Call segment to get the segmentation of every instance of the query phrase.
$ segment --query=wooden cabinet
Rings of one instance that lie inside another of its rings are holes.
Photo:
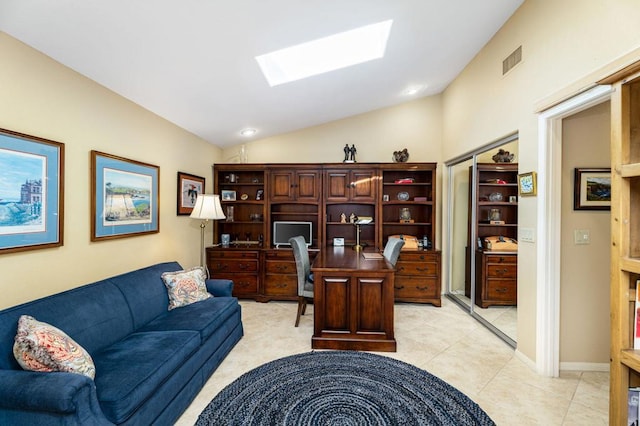
[[[346,168],[325,171],[325,200],[328,202],[350,202],[375,203],[377,190],[376,179],[377,174],[376,170],[367,168],[359,169],[358,168],[351,170],[357,165],[351,164]]]
[[[480,285],[476,287],[475,298],[475,304],[483,308],[486,308],[493,305],[515,305],[517,302],[517,253],[509,252],[502,253],[498,252],[476,251],[476,276]]]
[[[324,183],[325,203],[324,228],[327,244],[333,244],[333,239],[337,237],[343,238],[347,247],[357,244],[357,227],[351,222],[350,217],[369,217],[373,218],[373,224],[360,226],[360,242],[363,246],[373,247],[377,246],[378,232],[376,225],[377,181],[378,171],[370,165],[359,166],[354,164],[350,164],[339,168],[332,168],[324,171]],[[344,215],[346,222],[341,221]]]
[[[360,226],[360,243],[369,251],[382,251],[389,236],[397,234],[417,236],[421,243],[426,236],[427,245],[414,252],[403,252],[400,258],[401,270],[398,275],[401,288],[394,290],[398,301],[430,303],[440,307],[440,253],[435,250],[436,163],[413,163],[249,164],[217,164],[213,166],[214,193],[221,195],[222,207],[228,219],[213,222],[213,240],[216,245],[207,250],[208,265],[214,277],[235,279],[234,294],[262,301],[275,300],[295,300],[297,296],[297,283],[295,265],[291,251],[285,248],[275,249],[272,233],[274,221],[311,222],[313,236],[310,251],[311,258],[318,249],[333,245],[333,238],[342,237],[347,251],[356,243],[357,226],[349,222],[350,215],[373,218],[370,224]],[[221,234],[230,234],[230,247],[220,247]],[[411,221],[401,221],[400,211],[405,208],[409,210]],[[246,262],[250,257],[253,263],[249,266]],[[345,223],[340,219],[344,213]]]
[[[240,298],[256,298],[259,294],[259,251],[255,250],[247,250],[218,247],[209,247],[206,249],[207,257],[207,265],[212,278],[217,278],[233,280],[234,284],[233,295]]]
[[[517,274],[518,192],[518,163],[478,163],[475,168],[469,167],[469,223],[466,260],[465,295],[471,298],[471,258],[475,255],[475,304],[483,308],[493,305],[517,306]],[[504,253],[495,247],[489,247],[485,241],[486,237],[501,237],[516,248]],[[476,241],[470,240],[473,231],[476,236]]]
[[[441,251],[418,250],[420,251],[402,251],[396,264],[395,282],[394,286],[395,300],[403,302],[430,303],[436,306],[441,306],[441,282],[440,278],[441,262]]]
[[[272,169],[270,175],[270,202],[290,202],[294,201],[301,202],[318,202],[320,197],[320,174],[318,170],[310,169],[295,170],[289,169]]]
[[[634,348],[634,303],[638,291],[637,284],[640,279],[640,104],[640,61],[602,83],[613,84],[611,103],[611,135],[611,191],[611,297],[610,301],[611,317],[611,344],[609,425],[627,425],[627,402],[629,387],[640,386],[640,351]]]

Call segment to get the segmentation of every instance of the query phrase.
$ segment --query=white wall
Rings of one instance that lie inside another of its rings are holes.
[[[58,248],[36,250],[0,255],[0,309],[158,262],[176,260],[186,267],[199,264],[200,230],[198,221],[176,214],[177,190],[177,170],[207,178],[208,193],[212,191],[211,166],[220,156],[219,149],[54,61],[4,33],[0,33],[0,51],[3,55],[0,76],[0,128],[11,130],[64,143],[66,152],[65,164],[64,245]],[[156,234],[90,243],[90,150],[96,150],[160,166],[160,232]]]

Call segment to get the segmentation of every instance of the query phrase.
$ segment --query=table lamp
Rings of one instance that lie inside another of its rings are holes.
[[[209,194],[198,194],[193,210],[190,217],[196,219],[203,219],[200,225],[201,231],[201,241],[200,262],[200,266],[205,266],[204,235],[204,230],[208,220],[215,220],[226,219],[222,209],[219,195]]]

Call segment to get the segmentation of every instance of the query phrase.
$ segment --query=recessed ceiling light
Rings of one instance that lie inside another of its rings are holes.
[[[412,86],[404,90],[403,93],[405,95],[411,96],[416,94],[420,92],[423,88],[423,86],[415,85],[417,86]]]
[[[256,130],[251,128],[246,128],[248,129],[242,129],[244,130],[240,131],[240,134],[245,137],[249,137],[254,135],[258,132]]]
[[[255,57],[270,86],[274,86],[358,64],[383,57],[393,20],[388,20],[382,22],[361,27],[276,51]]]

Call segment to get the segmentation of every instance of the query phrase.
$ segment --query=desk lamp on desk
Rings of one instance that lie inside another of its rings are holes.
[[[356,243],[353,247],[354,250],[359,252],[363,250],[363,246],[360,243],[361,225],[371,224],[373,220],[372,217],[366,217],[364,216],[359,218],[353,223],[356,227]]]

